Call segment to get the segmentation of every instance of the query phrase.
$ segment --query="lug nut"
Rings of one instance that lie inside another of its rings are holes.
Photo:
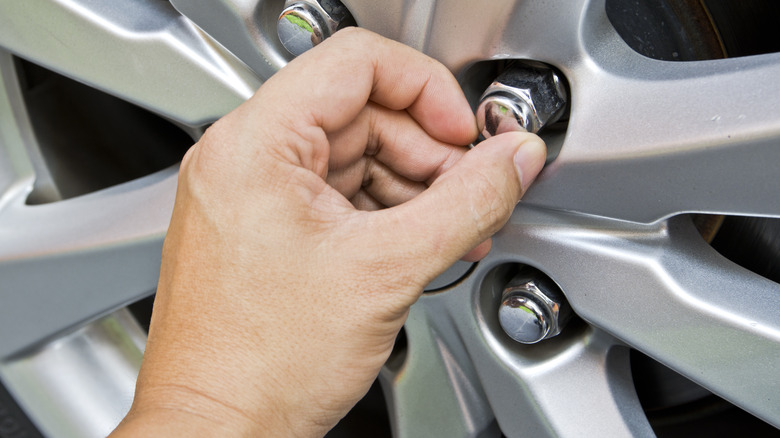
[[[498,314],[501,327],[513,340],[526,344],[532,344],[558,335],[570,318],[571,312],[563,295],[554,283],[541,274],[528,270],[519,274],[508,283],[502,295],[502,300]]]
[[[337,0],[286,0],[284,9],[278,18],[277,29],[278,35],[282,44],[291,54],[298,56],[321,42],[343,27],[356,25],[355,21],[345,6]]]
[[[567,101],[567,93],[564,85],[556,72],[551,68],[539,63],[517,64],[506,70],[489,86],[482,96],[477,111],[478,129],[485,139],[501,133],[520,129],[536,133],[545,126],[558,120],[565,112]]]

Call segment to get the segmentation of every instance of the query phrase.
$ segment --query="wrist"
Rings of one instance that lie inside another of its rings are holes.
[[[250,436],[275,436],[271,431],[279,428],[273,424],[265,424],[260,418],[252,418],[246,413],[207,394],[185,386],[167,386],[163,388],[156,388],[150,391],[147,387],[143,392],[137,391],[136,398],[130,411],[111,436],[115,438],[135,436],[153,436],[188,437],[192,436],[215,437],[233,436],[237,437]]]
[[[323,436],[330,427],[322,427],[301,416],[295,414],[293,409],[274,408],[274,401],[257,394],[257,399],[262,400],[263,408],[258,405],[251,410],[245,411],[238,407],[239,403],[233,404],[221,401],[220,397],[183,385],[155,385],[155,388],[146,387],[138,390],[130,412],[111,435],[112,438],[147,436],[188,437],[194,436],[211,437],[250,437],[261,436],[308,437]],[[236,399],[241,399],[240,395],[236,394]]]
[[[242,426],[232,423],[226,419],[218,422],[206,417],[179,409],[159,408],[153,409],[144,409],[139,412],[131,411],[111,434],[110,438],[117,438],[147,436],[185,437],[198,436],[207,437],[230,436],[256,436],[252,431],[244,430]]]

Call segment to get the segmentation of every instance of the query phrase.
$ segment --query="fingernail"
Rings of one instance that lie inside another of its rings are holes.
[[[523,139],[523,143],[514,156],[514,163],[519,174],[523,192],[525,192],[542,169],[546,159],[546,145],[538,138],[529,139],[526,134]]]

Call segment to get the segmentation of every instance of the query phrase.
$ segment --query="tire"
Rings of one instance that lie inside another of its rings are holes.
[[[457,264],[428,290],[412,309],[403,333],[374,390],[332,434],[343,436],[391,434],[395,436],[672,436],[736,430],[771,436],[780,424],[780,286],[774,276],[778,236],[780,163],[780,55],[765,32],[748,39],[746,32],[771,30],[780,12],[768,2],[744,2],[729,9],[706,1],[633,2],[601,0],[498,2],[343,1],[359,25],[414,47],[441,61],[455,73],[472,103],[508,60],[532,60],[553,66],[569,81],[569,116],[543,133],[551,152],[547,166],[496,240],[489,256],[477,264]],[[266,79],[291,59],[276,38],[275,21],[283,1],[196,0],[99,2],[84,0],[0,0],[0,377],[0,436],[106,436],[128,410],[145,341],[145,326],[159,271],[160,251],[174,199],[178,159],[208,125],[241,103]],[[576,315],[559,336],[529,346],[513,342],[502,330],[496,315],[503,288],[517,271],[530,266],[561,289]],[[769,244],[744,246],[747,236]],[[709,243],[725,215],[722,233]]]

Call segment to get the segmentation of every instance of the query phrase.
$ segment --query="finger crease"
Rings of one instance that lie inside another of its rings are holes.
[[[366,162],[361,187],[365,188],[369,186],[373,183],[373,174],[372,170],[374,162],[374,158],[371,156],[366,157]]]
[[[430,82],[432,78],[432,74],[430,72],[420,88],[420,91],[413,101],[407,108],[411,108],[415,106],[420,99],[422,98],[425,93],[429,83]]]
[[[378,117],[377,110],[368,107],[368,132],[366,149],[364,153],[368,156],[374,156],[378,155],[382,147],[382,143],[380,140],[381,134],[378,130]]]

